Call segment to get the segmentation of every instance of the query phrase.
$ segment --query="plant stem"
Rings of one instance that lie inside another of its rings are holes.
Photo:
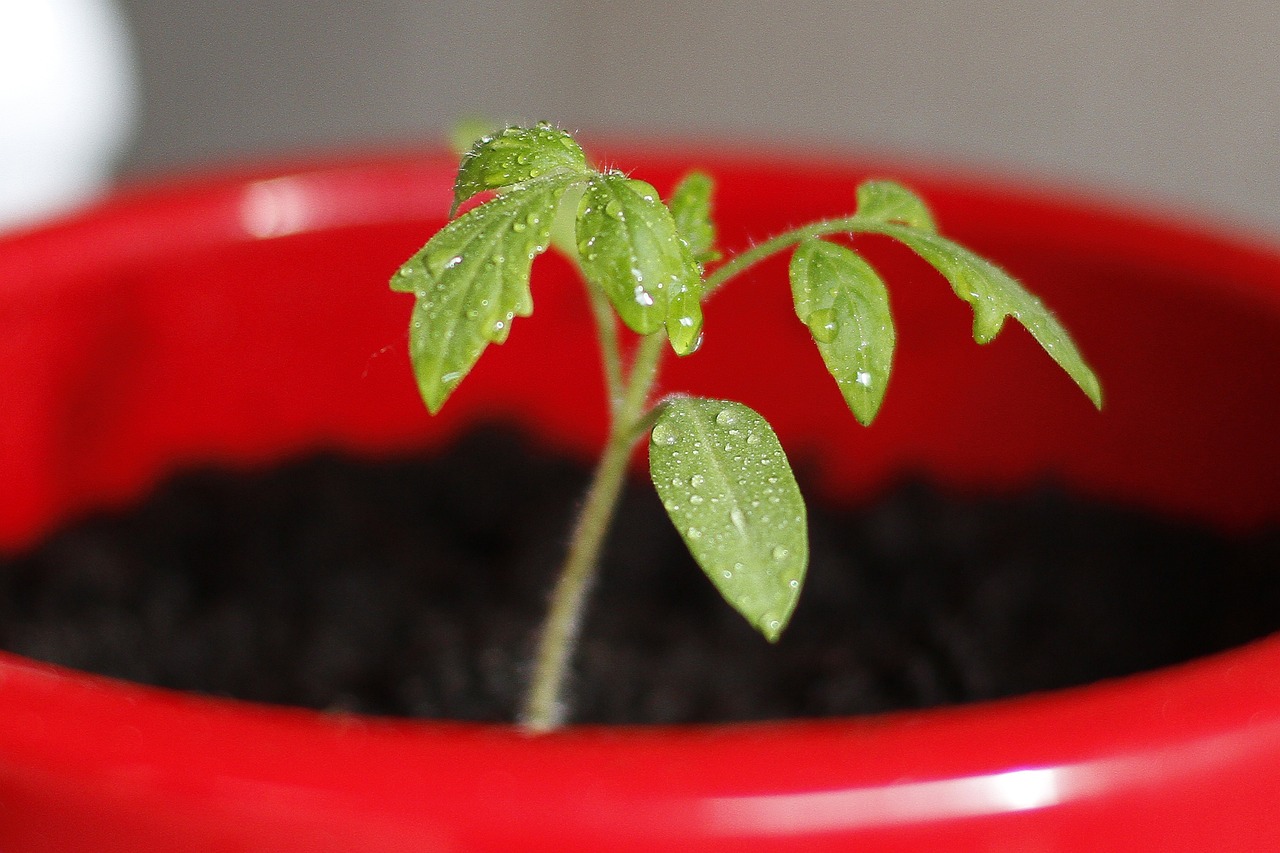
[[[632,449],[642,434],[636,429],[647,413],[646,404],[653,386],[666,335],[659,332],[644,338],[638,347],[625,388],[613,410],[609,437],[587,493],[585,501],[572,533],[566,559],[555,586],[535,659],[533,676],[520,717],[521,724],[530,731],[543,732],[556,728],[564,721],[561,693],[581,627],[585,599],[595,575],[600,553],[617,506]]]
[[[886,232],[893,226],[854,215],[850,216],[818,221],[777,235],[742,252],[723,264],[707,277],[704,286],[704,293],[708,296],[729,280],[764,259],[806,239],[844,232]]]
[[[666,333],[660,332],[645,337],[637,349],[629,374],[624,381],[616,327],[611,307],[603,294],[589,286],[609,396],[610,433],[570,539],[566,558],[552,594],[520,720],[525,729],[536,732],[551,731],[563,722],[564,710],[561,695],[571,659],[580,633],[586,597],[595,575],[599,557],[620,497],[631,452],[645,431],[641,427],[651,411],[646,406],[653,387]],[[704,292],[709,295],[733,277],[766,258],[808,238],[843,232],[885,230],[885,224],[853,216],[817,222],[780,234],[737,255],[707,277]]]
[[[605,377],[607,397],[611,419],[616,419],[625,394],[621,354],[619,346],[617,324],[613,307],[603,292],[598,288],[588,284],[589,298],[595,318],[598,338]]]

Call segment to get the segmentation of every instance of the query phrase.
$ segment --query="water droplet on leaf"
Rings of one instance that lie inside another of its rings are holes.
[[[829,309],[820,309],[812,313],[808,319],[807,324],[814,339],[823,343],[828,343],[834,340],[839,332],[839,324],[834,311]]]
[[[655,444],[670,446],[675,444],[678,439],[678,435],[675,429],[669,425],[664,423],[659,423],[653,428],[652,435],[652,439]]]

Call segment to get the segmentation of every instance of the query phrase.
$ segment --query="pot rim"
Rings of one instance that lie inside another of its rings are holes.
[[[734,838],[744,833],[832,838],[831,833],[877,830],[891,823],[924,824],[1096,804],[1116,796],[1147,796],[1154,786],[1173,787],[1158,807],[1222,797],[1204,789],[1204,782],[1244,774],[1265,794],[1280,782],[1280,634],[1238,648],[1164,669],[1081,687],[971,705],[843,719],[666,727],[575,727],[534,738],[507,725],[373,719],[198,697],[90,676],[0,653],[0,692],[9,710],[0,720],[0,755],[9,778],[32,782],[54,765],[70,772],[74,785],[94,787],[130,768],[196,802],[210,795],[208,784],[170,777],[154,760],[159,743],[167,760],[239,785],[304,786],[309,807],[358,781],[366,787],[346,801],[372,810],[423,809],[439,818],[466,793],[484,796],[508,812],[485,811],[482,818],[512,830],[540,809],[562,814],[581,804],[583,778],[590,777],[597,814],[579,814],[569,837],[589,837],[606,823],[635,827],[637,814],[650,822],[637,839],[695,830],[708,837]],[[0,282],[37,264],[70,265],[85,253],[117,251],[112,242],[130,232],[129,251],[145,255],[159,234],[192,241],[263,239],[341,226],[437,215],[449,181],[441,179],[443,154],[367,155],[295,165],[268,165],[133,189],[52,224],[0,238]],[[1179,253],[1211,253],[1229,266],[1267,266],[1280,276],[1280,253],[1270,247],[1185,226],[1147,213],[998,180],[981,188],[969,176],[873,163],[870,171],[892,168],[930,188],[944,186],[960,196],[982,194],[1019,211],[1005,227],[1028,232],[1042,226],[1046,211],[1069,212],[1090,245],[1117,252],[1128,242],[1116,233],[1135,230]],[[716,154],[714,160],[744,169],[799,163],[800,157]],[[1280,286],[1248,287],[1234,294],[1280,316]],[[422,187],[419,196],[365,186],[370,175]],[[370,776],[371,758],[404,768],[392,783]],[[305,193],[307,211],[289,220],[289,193]],[[645,803],[630,816],[611,813],[637,797]],[[222,752],[223,737],[258,746]],[[726,759],[744,752],[760,756],[754,764]],[[425,771],[442,766],[452,768],[444,778]],[[932,744],[951,744],[943,755]]]

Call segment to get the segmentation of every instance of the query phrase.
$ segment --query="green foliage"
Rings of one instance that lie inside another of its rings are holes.
[[[673,191],[669,206],[676,224],[677,231],[688,247],[694,259],[701,265],[720,259],[720,253],[715,249],[716,231],[711,215],[711,197],[713,189],[713,180],[703,172],[692,172],[679,182]]]
[[[693,556],[723,597],[770,641],[776,641],[795,608],[807,566],[808,548],[805,506],[787,459],[773,430],[760,414],[734,401],[679,397],[666,401],[650,434],[649,461],[652,480],[670,517]]]
[[[583,176],[589,174],[585,154],[568,133],[546,124],[540,124],[532,128],[507,128],[495,134],[481,137],[463,157],[455,183],[452,216],[462,202],[483,191],[506,189],[534,178],[559,173]]]
[[[531,261],[547,248],[556,206],[575,176],[557,173],[525,181],[520,192],[503,195],[451,222],[403,266],[392,282],[393,289],[415,293],[416,299],[410,330],[410,352],[421,394],[433,415],[476,362],[489,342],[504,343],[515,316],[528,316],[534,309],[529,287]]]
[[[612,172],[592,175],[579,204],[577,231],[579,265],[587,280],[606,294],[622,321],[635,332],[648,335],[665,327],[676,352],[684,356],[694,349],[703,324],[700,306],[701,274],[687,244],[679,236],[673,216],[651,185]]]
[[[1063,326],[1041,301],[1000,268],[963,247],[938,235],[893,225],[885,225],[880,231],[903,242],[939,271],[948,281],[957,296],[971,305],[974,313],[973,334],[975,341],[981,344],[989,343],[1002,328],[1005,317],[1011,316],[1025,327],[1056,363],[1063,369],[1098,408],[1102,408],[1102,393],[1099,381]]]
[[[895,344],[895,332],[885,285],[872,267],[852,250],[821,239],[811,238],[801,243],[794,252],[790,266],[790,277],[796,314],[808,327],[827,367],[856,418],[864,425],[869,425],[879,409],[887,386]]]
[[[490,343],[503,343],[515,318],[533,311],[530,279],[534,258],[552,245],[575,260],[591,293],[614,405],[610,434],[587,515],[577,529],[569,562],[538,661],[531,726],[553,726],[556,689],[573,629],[553,622],[573,618],[603,534],[634,442],[650,428],[649,463],[655,488],[694,558],[726,600],[771,641],[776,640],[795,608],[806,570],[808,548],[804,504],[778,439],[761,415],[734,401],[681,397],[649,401],[662,346],[668,342],[679,356],[698,350],[703,323],[702,301],[728,280],[766,257],[794,248],[789,270],[794,306],[857,421],[870,425],[883,401],[893,360],[895,333],[886,286],[858,253],[825,237],[866,232],[897,238],[936,268],[974,311],[974,339],[984,344],[996,336],[1008,315],[1021,322],[1097,406],[1102,405],[1099,382],[1060,323],[1041,302],[997,266],[940,235],[926,203],[911,191],[891,181],[869,181],[858,188],[856,214],[812,223],[761,242],[703,273],[720,259],[712,215],[713,182],[698,171],[681,180],[665,205],[652,186],[615,171],[594,169],[571,135],[544,123],[529,128],[512,127],[478,138],[464,156],[456,179],[451,220],[392,277],[391,288],[416,296],[409,335],[411,360],[424,401],[435,414]],[[625,379],[614,314],[623,325],[643,337]],[[459,205],[485,192],[494,196],[454,219]]]
[[[897,224],[931,233],[937,230],[931,213],[923,200],[903,186],[892,181],[872,180],[859,185],[856,192],[857,215],[864,220],[889,224]]]

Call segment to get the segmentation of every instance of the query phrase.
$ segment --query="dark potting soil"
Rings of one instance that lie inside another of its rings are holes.
[[[476,431],[440,457],[372,463],[323,454],[252,474],[205,471],[177,476],[131,512],[84,519],[56,534],[34,553],[0,562],[0,647],[34,658],[171,688],[323,709],[474,720],[511,720],[551,581],[587,472],[572,462],[539,452],[510,430]],[[1050,486],[1014,497],[949,497],[918,483],[902,485],[864,506],[837,510],[810,506],[811,565],[801,602],[782,641],[770,646],[722,601],[685,551],[647,482],[627,491],[590,608],[571,693],[574,722],[687,722],[852,714],[972,701],[1082,683],[1165,665],[1240,644],[1280,628],[1280,531],[1237,540],[1123,509],[1081,502]]]

